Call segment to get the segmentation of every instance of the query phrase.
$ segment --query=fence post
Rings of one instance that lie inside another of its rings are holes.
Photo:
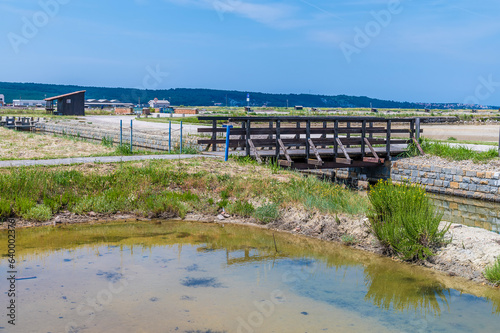
[[[168,147],[168,151],[170,154],[171,150],[171,121],[169,121],[169,132]]]
[[[229,148],[230,134],[230,129],[234,127],[231,125],[224,125],[222,126],[226,128],[226,137],[225,154],[225,159],[224,159],[227,163],[228,159]]]
[[[130,123],[130,152],[132,152],[133,148],[133,120],[131,120]]]
[[[391,128],[392,120],[388,119],[390,120],[387,120],[386,137],[386,159],[390,161],[391,159],[391,137]]]
[[[122,127],[123,129],[122,124],[122,120],[120,120],[120,147],[122,144]]]
[[[183,138],[183,123],[184,122],[180,121],[180,154],[182,154]]]
[[[419,140],[420,136],[420,118],[416,118],[416,132],[415,136],[417,141]]]

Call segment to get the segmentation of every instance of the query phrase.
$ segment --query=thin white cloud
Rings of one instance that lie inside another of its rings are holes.
[[[208,10],[213,10],[222,20],[227,15],[235,15],[249,19],[256,22],[277,28],[294,28],[307,24],[306,20],[296,18],[300,8],[298,7],[276,2],[262,4],[248,1],[238,0],[165,0],[165,1],[184,6],[193,6]]]

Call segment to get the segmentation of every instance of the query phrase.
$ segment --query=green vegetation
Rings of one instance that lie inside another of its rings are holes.
[[[380,181],[372,187],[369,196],[372,208],[368,215],[371,225],[372,231],[385,247],[388,253],[397,255],[406,260],[421,260],[433,255],[432,248],[444,243],[444,236],[450,226],[439,231],[439,226],[442,215],[437,213],[436,209],[421,186],[407,183],[393,185],[391,181]]]
[[[290,206],[299,206],[309,210],[331,213],[343,212],[356,214],[365,212],[369,204],[366,199],[337,185],[321,181],[314,177],[303,177],[297,173],[286,171],[273,172],[267,167],[241,161],[224,163],[210,159],[187,161],[151,161],[104,165],[99,165],[90,170],[76,166],[72,167],[22,168],[6,170],[0,174],[0,187],[2,191],[0,199],[0,219],[11,217],[20,217],[30,220],[49,220],[52,215],[62,211],[68,211],[80,214],[92,212],[106,213],[127,212],[150,217],[184,217],[188,211],[217,215],[218,210],[224,208],[228,213],[246,217],[252,216],[265,224],[279,218],[280,209]],[[231,171],[235,168],[239,171],[235,174],[227,174],[223,170]],[[262,186],[262,176],[267,178],[266,186]]]
[[[255,213],[255,217],[260,221],[267,224],[268,223],[272,222],[278,219],[280,214],[278,205],[274,203],[269,203],[271,204],[266,204],[256,209]]]
[[[498,258],[496,262],[491,266],[486,268],[483,274],[487,280],[496,285],[500,285],[500,258]]]
[[[433,141],[424,138],[420,138],[419,142],[425,154],[434,155],[450,160],[458,161],[465,160],[471,160],[477,163],[483,163],[498,158],[498,151],[496,148],[492,148],[485,152],[481,152],[473,150],[464,146],[451,146],[445,143]],[[420,154],[415,144],[411,143],[408,148],[408,151],[403,154],[404,157],[416,156]]]

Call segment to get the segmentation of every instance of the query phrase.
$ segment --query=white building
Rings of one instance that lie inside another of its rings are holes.
[[[0,94],[0,106],[3,106],[5,103],[5,98],[3,94]]]
[[[152,108],[165,108],[170,107],[170,102],[164,99],[163,100],[159,100],[155,98],[155,99],[148,102],[149,106]]]
[[[46,101],[42,100],[27,100],[21,99],[23,100],[13,100],[13,106],[16,107],[45,107],[46,105]]]

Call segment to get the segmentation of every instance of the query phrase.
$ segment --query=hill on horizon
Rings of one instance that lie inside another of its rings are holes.
[[[136,104],[145,103],[155,98],[169,100],[173,105],[194,106],[209,106],[219,103],[224,106],[247,106],[247,92],[209,89],[179,88],[152,90],[145,90],[130,88],[91,87],[87,86],[27,83],[0,82],[0,94],[4,94],[6,103],[11,103],[15,99],[28,99],[37,100],[81,90],[86,90],[86,99],[115,99]],[[419,103],[384,100],[360,96],[334,95],[336,96],[304,94],[281,94],[250,92],[250,105],[256,107],[264,106],[279,107],[301,105],[305,107],[316,107],[320,108],[331,107],[368,108],[372,106],[376,108],[393,108],[412,109],[433,108],[438,109],[477,108],[481,106],[455,103]]]

